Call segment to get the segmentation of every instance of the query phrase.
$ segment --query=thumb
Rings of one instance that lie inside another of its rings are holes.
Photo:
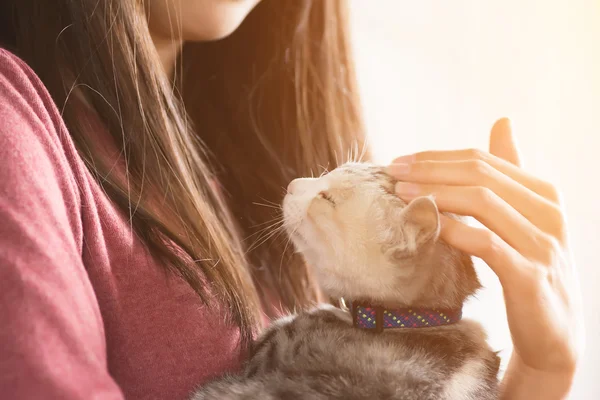
[[[496,121],[491,130],[490,139],[490,153],[507,161],[517,166],[522,166],[521,160],[519,154],[513,134],[510,120],[507,118],[503,118]]]

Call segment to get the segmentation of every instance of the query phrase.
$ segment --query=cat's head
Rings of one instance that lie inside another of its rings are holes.
[[[432,197],[420,197],[407,204],[394,194],[395,180],[386,174],[383,167],[362,163],[347,163],[318,178],[297,179],[291,182],[283,202],[284,224],[298,252],[302,254],[315,273],[320,285],[330,296],[363,299],[414,306],[456,307],[480,287],[470,258],[439,240],[440,228],[440,215]]]

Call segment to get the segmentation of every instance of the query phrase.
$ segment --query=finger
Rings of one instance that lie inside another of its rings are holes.
[[[511,281],[518,280],[520,270],[529,263],[527,259],[503,240],[496,234],[488,229],[469,226],[461,222],[441,214],[441,229],[440,236],[443,241],[450,245],[468,254],[482,259],[494,272],[498,277],[503,287],[511,287]]]
[[[428,184],[436,184],[466,186],[477,186],[489,189],[505,201],[513,208],[544,232],[557,238],[561,238],[564,230],[564,219],[561,209],[553,203],[507,176],[481,160],[459,161],[423,161],[412,164],[395,164],[389,167],[389,173],[400,180]]]
[[[496,121],[496,122],[492,128],[490,136],[490,153],[518,167],[522,167],[522,163],[512,130],[511,121],[507,118],[503,118]]]
[[[468,149],[466,150],[436,151],[427,151],[416,153],[412,155],[401,157],[394,160],[392,164],[411,164],[415,162],[426,161],[455,161],[478,160],[487,163],[495,169],[536,193],[554,203],[559,204],[559,196],[558,192],[554,186],[534,176],[505,160],[489,153],[476,149]]]
[[[496,234],[517,251],[527,257],[539,260],[542,256],[542,250],[549,241],[547,235],[516,211],[505,201],[489,189],[475,186],[470,186],[422,185],[418,184],[399,182],[396,186],[396,192],[402,199],[409,201],[417,197],[428,195],[433,195],[438,208],[443,211],[466,216],[472,216]]]

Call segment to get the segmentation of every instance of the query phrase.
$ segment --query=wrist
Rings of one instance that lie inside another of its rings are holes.
[[[565,369],[558,371],[544,371],[530,367],[524,363],[516,352],[511,357],[508,366],[501,384],[501,400],[516,400],[525,399],[532,400],[536,399],[553,400],[562,400],[567,399],[571,389],[576,369],[575,367]]]

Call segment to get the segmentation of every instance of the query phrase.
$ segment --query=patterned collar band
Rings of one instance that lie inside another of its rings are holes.
[[[354,327],[365,329],[373,329],[374,331],[381,332],[385,329],[397,329],[420,328],[434,327],[452,324],[460,321],[462,317],[462,309],[453,309],[419,308],[414,307],[406,308],[386,308],[362,302],[350,302],[349,309],[352,315]]]

